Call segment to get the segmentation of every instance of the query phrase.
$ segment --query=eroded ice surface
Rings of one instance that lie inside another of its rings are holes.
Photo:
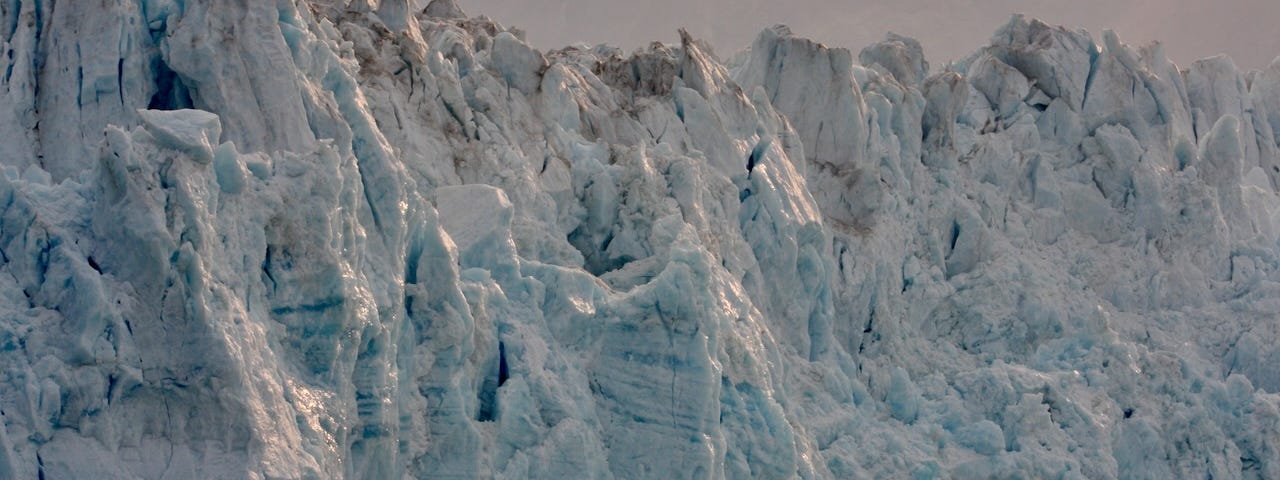
[[[724,62],[693,37],[627,54],[604,45],[538,52],[514,30],[463,12],[449,0],[343,0],[78,2],[0,1],[0,325],[0,478],[1280,478],[1280,246],[1280,65],[1243,74],[1224,56],[1178,68],[1157,45],[1134,50],[1109,31],[1099,38],[1016,16],[970,57],[931,71],[917,42],[895,35],[854,55],[770,27],[744,53]]]

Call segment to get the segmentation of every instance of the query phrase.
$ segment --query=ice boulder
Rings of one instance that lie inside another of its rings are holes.
[[[884,40],[865,48],[859,53],[859,63],[866,66],[878,65],[888,71],[896,80],[904,85],[918,85],[924,80],[929,70],[928,63],[925,59],[923,49],[917,40],[889,32]]]
[[[137,110],[147,129],[161,143],[171,148],[187,153],[198,162],[206,164],[213,160],[213,147],[218,144],[223,129],[218,115],[203,110],[185,109],[171,111],[149,110]]]
[[[513,205],[502,190],[488,185],[474,184],[468,185],[442,187],[435,192],[441,225],[457,247],[462,265],[481,267],[489,265],[490,258],[510,258],[514,253],[511,232]]]
[[[1093,59],[1097,57],[1099,48],[1085,31],[1071,31],[1064,28],[1051,26],[1040,21],[1016,15],[993,36],[991,46],[986,50],[992,55],[1023,73],[1051,98],[1062,98],[1074,111],[1082,108],[1088,85]]]
[[[443,19],[457,19],[466,18],[464,11],[452,0],[431,0],[423,10],[423,13],[429,17]]]
[[[508,32],[499,33],[493,40],[492,51],[492,60],[494,65],[510,85],[526,95],[530,95],[536,93],[541,82],[541,77],[547,66],[546,59],[536,50],[527,45],[514,35]]]

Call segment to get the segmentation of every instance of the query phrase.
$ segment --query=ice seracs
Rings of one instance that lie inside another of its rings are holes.
[[[1098,37],[1015,15],[968,58],[931,67],[917,41],[893,34],[857,53],[809,41],[780,26],[765,29],[748,49],[725,63],[692,33],[627,54],[608,46],[536,50],[517,31],[465,13],[452,0],[294,0],[232,7],[211,1],[127,1],[72,9],[26,0],[0,8],[0,72],[0,397],[0,478],[985,478],[1280,478],[1280,379],[1270,367],[1278,358],[1280,63],[1246,74],[1222,56],[1179,68],[1156,45],[1135,50],[1110,31]]]

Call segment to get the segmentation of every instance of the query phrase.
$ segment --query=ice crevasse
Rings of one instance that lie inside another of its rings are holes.
[[[748,50],[723,60],[686,32],[678,45],[654,44],[629,54],[607,46],[536,50],[515,30],[463,12],[451,0],[118,0],[95,2],[6,0],[0,8],[0,478],[1280,478],[1280,65],[1243,73],[1226,56],[1175,66],[1158,45],[1134,49],[1110,32],[1095,36],[1015,16],[969,57],[930,68],[917,41],[893,35],[858,52],[817,44],[778,26],[763,31]]]

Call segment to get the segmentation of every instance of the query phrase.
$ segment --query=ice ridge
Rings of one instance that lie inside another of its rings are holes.
[[[801,38],[780,25],[764,30],[746,52],[723,60],[686,31],[676,45],[655,43],[629,54],[607,46],[536,50],[516,30],[464,13],[452,0],[125,0],[100,2],[0,1],[0,446],[0,478],[921,478],[1280,478],[1280,65],[1243,73],[1225,56],[1177,67],[1157,45],[1134,49],[1108,31],[1100,38],[1016,15],[969,57],[931,69],[917,41],[894,34],[856,54]]]

